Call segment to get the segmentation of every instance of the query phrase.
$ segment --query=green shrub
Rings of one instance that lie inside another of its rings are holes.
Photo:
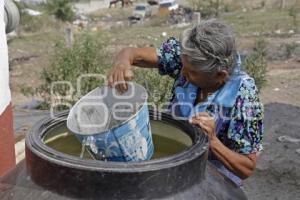
[[[35,92],[33,88],[31,87],[26,86],[22,85],[20,86],[19,87],[20,91],[24,96],[28,97],[33,96]]]
[[[296,30],[297,28],[297,16],[300,11],[300,9],[297,8],[297,7],[293,7],[289,9],[289,15],[292,19],[293,25]]]
[[[44,69],[41,74],[41,79],[43,83],[32,92],[31,88],[21,88],[23,93],[30,96],[32,94],[42,99],[44,102],[38,109],[49,109],[54,103],[60,105],[55,108],[57,110],[67,109],[69,107],[62,104],[73,105],[77,100],[90,91],[98,86],[101,86],[104,82],[102,78],[88,77],[84,78],[79,88],[77,82],[79,77],[83,75],[94,74],[100,74],[105,76],[108,70],[112,65],[112,58],[105,49],[106,45],[101,41],[105,41],[104,35],[93,35],[85,33],[84,34],[76,38],[72,48],[67,48],[63,42],[58,43],[55,48],[55,54],[53,57],[50,67]],[[157,106],[161,106],[162,103],[168,102],[170,95],[173,79],[159,75],[157,70],[152,69],[140,69],[136,68],[135,73],[135,81],[143,86],[147,89],[149,96],[148,103],[153,103]],[[70,92],[70,85],[66,84],[65,83],[71,83],[71,87],[75,89]]]
[[[136,69],[135,72],[135,81],[145,87],[147,91],[149,96],[148,101],[149,103],[153,103],[157,108],[161,108],[161,106],[165,103],[169,102],[171,95],[171,89],[174,82],[174,79],[171,78],[167,76],[161,76],[156,69]]]
[[[220,12],[225,10],[225,5],[224,5],[222,0],[189,0],[189,3],[190,5],[193,9],[194,10],[201,13],[201,15],[203,18],[214,17],[218,17],[220,13]]]
[[[287,59],[291,58],[298,47],[299,46],[298,44],[293,42],[293,43],[286,44],[285,47],[286,51],[286,55],[285,55]]]
[[[41,96],[45,103],[42,108],[48,108],[51,104],[51,98],[55,98],[59,99],[68,96],[63,102],[73,105],[81,96],[104,83],[104,80],[97,75],[101,74],[105,75],[108,64],[107,59],[107,54],[104,48],[104,44],[99,37],[92,36],[89,34],[85,34],[77,38],[72,48],[66,48],[63,43],[59,43],[56,48],[56,52],[54,57],[53,62],[49,68],[43,70],[41,77],[43,84],[37,88],[36,93]],[[54,83],[58,83],[61,81],[69,82],[74,89],[74,91],[70,91],[70,85],[61,83],[53,85]],[[85,75],[92,75],[89,77],[84,77],[81,82],[80,86],[77,85],[78,78]]]
[[[75,14],[72,8],[72,6],[69,0],[50,0],[52,1],[48,1],[47,6],[47,10],[48,10],[50,14],[52,14],[58,19],[64,21],[73,21],[75,17]]]
[[[257,87],[259,91],[263,86],[266,82],[267,64],[267,54],[266,43],[264,39],[263,38],[259,38],[256,42],[254,47],[252,53],[246,57],[242,64],[242,69],[246,71],[250,76],[254,78]]]

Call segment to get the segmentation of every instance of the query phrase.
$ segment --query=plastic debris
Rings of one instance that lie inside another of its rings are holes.
[[[166,32],[162,32],[162,36],[165,37],[167,36],[167,33]]]
[[[276,139],[280,142],[284,142],[295,143],[300,143],[300,139],[296,138],[293,138],[289,136],[284,135],[277,138],[279,139]]]

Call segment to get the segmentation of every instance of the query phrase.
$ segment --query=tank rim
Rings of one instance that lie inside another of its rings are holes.
[[[152,160],[139,162],[132,162],[128,163],[122,162],[107,162],[95,160],[83,160],[77,157],[65,154],[49,147],[41,141],[47,132],[47,131],[61,123],[65,122],[69,111],[64,111],[53,115],[54,118],[48,117],[39,121],[30,129],[25,141],[26,149],[33,153],[44,160],[47,160],[55,164],[82,170],[89,170],[93,171],[133,173],[140,172],[160,170],[178,166],[196,159],[207,151],[208,151],[208,137],[199,129],[194,126],[192,126],[185,121],[176,120],[176,126],[184,131],[189,135],[193,142],[192,146],[179,153],[169,156]],[[168,113],[159,113],[166,122],[170,122],[175,121]],[[153,119],[154,115],[153,111],[149,109],[150,119]]]

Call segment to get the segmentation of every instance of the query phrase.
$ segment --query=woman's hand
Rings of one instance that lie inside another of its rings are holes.
[[[109,72],[107,76],[108,81],[108,85],[111,87],[115,87],[120,93],[122,93],[126,92],[128,88],[127,85],[126,81],[131,81],[133,78],[134,77],[131,65],[129,64],[131,63],[121,62],[117,62],[114,66]]]
[[[131,61],[130,54],[127,49],[124,49],[117,55],[112,69],[107,73],[108,84],[110,87],[114,87],[121,93],[123,93],[127,91],[128,87],[126,83],[126,81],[131,81],[133,78],[133,74]]]
[[[121,93],[125,92],[128,88],[126,82],[126,81],[130,81],[132,80],[134,76],[133,71],[133,67],[132,65],[144,68],[158,68],[157,62],[157,58],[156,49],[151,47],[147,47],[145,48],[125,48],[118,53],[115,59],[113,67],[107,74],[108,84],[111,87],[116,87],[117,90]]]
[[[116,87],[117,90],[122,93],[126,91],[127,91],[128,87],[127,86],[126,81],[131,81],[133,78],[133,67],[132,65],[139,67],[148,68],[158,68],[157,62],[157,58],[156,49],[151,47],[147,47],[143,48],[125,48],[119,52],[117,56],[116,56],[113,68],[107,73],[108,85],[111,87]]]
[[[189,120],[191,124],[194,124],[198,126],[203,129],[203,130],[207,135],[209,139],[210,143],[210,150],[218,160],[222,162],[227,168],[241,178],[244,179],[250,176],[255,168],[256,162],[256,153],[254,153],[247,155],[240,154],[231,150],[226,146],[216,137],[215,130],[215,124],[214,120],[208,113],[204,112],[199,112],[201,113],[197,113]]]
[[[198,126],[205,132],[208,137],[210,142],[216,139],[217,138],[215,132],[215,122],[213,118],[206,112],[198,112],[200,113],[196,113],[193,117],[192,116],[189,120],[190,123]]]

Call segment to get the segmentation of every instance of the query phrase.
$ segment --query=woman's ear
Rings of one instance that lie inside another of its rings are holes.
[[[218,77],[216,77],[219,83],[223,83],[221,84],[225,83],[229,76],[229,74],[227,70],[221,70],[217,72],[216,75]]]

